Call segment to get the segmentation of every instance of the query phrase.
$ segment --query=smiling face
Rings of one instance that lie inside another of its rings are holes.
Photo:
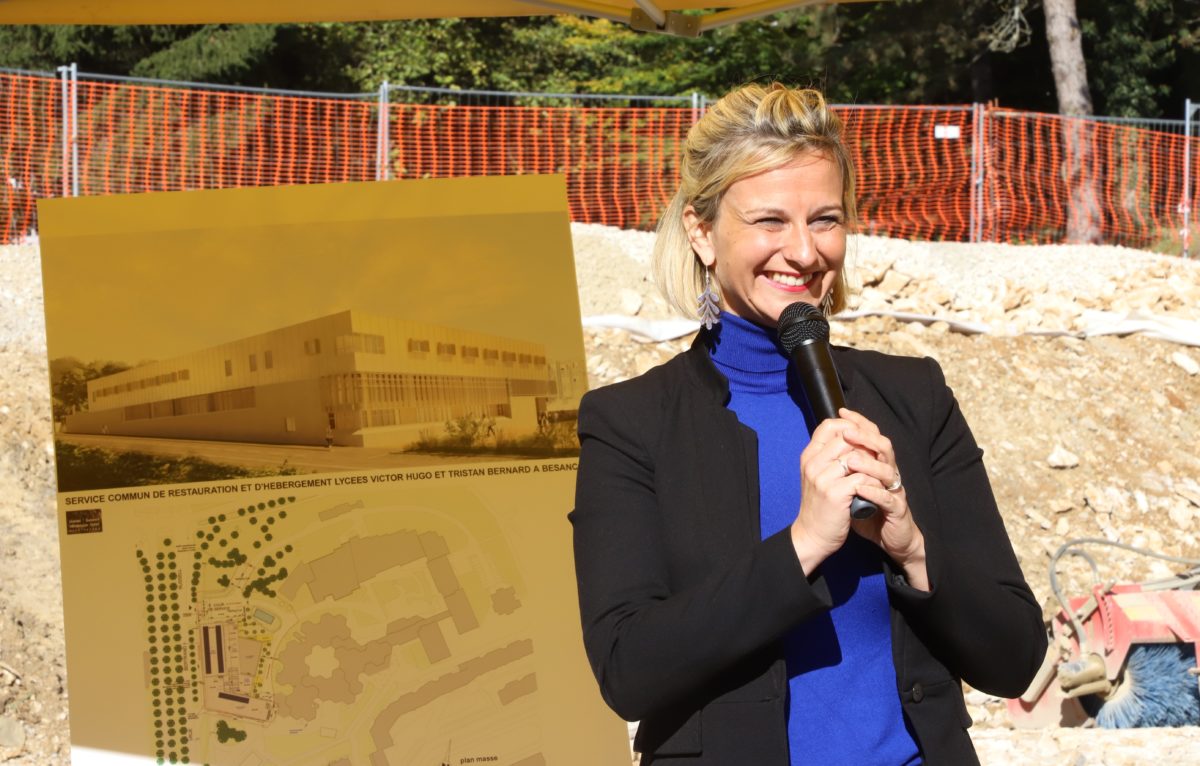
[[[843,179],[837,164],[826,156],[816,153],[803,155],[787,165],[738,180],[729,186],[721,199],[713,223],[702,221],[690,205],[684,212],[684,221],[693,250],[705,265],[711,267],[720,286],[722,309],[764,327],[775,327],[783,307],[800,300],[818,306],[834,289],[846,255],[847,215],[843,205]]]

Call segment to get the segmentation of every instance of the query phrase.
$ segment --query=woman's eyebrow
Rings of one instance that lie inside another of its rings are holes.
[[[742,211],[742,215],[749,217],[764,215],[779,217],[786,217],[786,212],[780,208],[768,207],[757,207]]]
[[[819,214],[833,212],[840,214],[844,214],[844,207],[840,204],[830,204],[816,208],[813,212]]]
[[[788,217],[788,212],[781,208],[769,207],[756,207],[740,211],[740,215],[745,217],[768,216],[783,218]],[[844,214],[844,209],[841,204],[836,203],[822,206],[817,208],[812,211],[813,214],[822,214],[832,212],[840,214]]]

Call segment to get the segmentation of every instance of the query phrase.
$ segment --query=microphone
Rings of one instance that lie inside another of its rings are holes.
[[[817,422],[838,417],[838,409],[845,405],[839,380],[829,348],[829,325],[819,308],[806,302],[795,302],[785,307],[778,318],[777,331],[780,343],[791,358]],[[850,517],[860,520],[869,518],[878,510],[874,503],[855,495],[850,505]]]

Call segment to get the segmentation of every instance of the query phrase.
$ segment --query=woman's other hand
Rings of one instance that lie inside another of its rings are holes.
[[[821,422],[814,431],[809,443],[800,455],[801,491],[800,508],[791,528],[792,542],[806,575],[811,575],[820,563],[842,547],[851,528],[849,506],[863,477],[855,476],[850,461],[857,448],[843,438],[843,433],[856,427],[855,422],[842,418],[832,418]],[[869,456],[863,454],[860,461]]]
[[[853,493],[877,505],[879,512],[864,520],[852,520],[851,525],[858,534],[880,546],[886,554],[902,568],[910,585],[919,590],[929,590],[924,538],[912,517],[891,442],[875,424],[862,415],[843,407],[838,414],[852,425],[841,431],[841,438],[854,449],[844,458],[851,473],[848,478],[858,480]]]

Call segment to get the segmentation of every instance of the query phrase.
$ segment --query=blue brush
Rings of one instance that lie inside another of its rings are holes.
[[[1172,727],[1200,725],[1200,688],[1197,677],[1188,673],[1196,665],[1194,647],[1190,644],[1140,644],[1132,647],[1128,656],[1121,686],[1113,698],[1103,701],[1094,696],[1081,698],[1087,712],[1094,716],[1098,725],[1105,728]]]

